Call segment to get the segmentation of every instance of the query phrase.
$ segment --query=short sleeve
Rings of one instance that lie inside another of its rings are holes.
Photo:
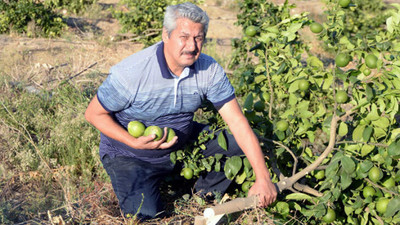
[[[109,75],[98,89],[97,94],[98,99],[103,108],[109,112],[117,112],[127,108],[130,104],[130,95],[128,90],[126,81],[124,81],[122,75],[111,69]]]
[[[235,98],[235,91],[223,69],[219,64],[217,64],[214,76],[209,86],[207,95],[207,99],[212,102],[215,107],[219,107],[223,105],[231,100]]]

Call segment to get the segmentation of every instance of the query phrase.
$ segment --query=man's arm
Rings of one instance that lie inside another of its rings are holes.
[[[256,176],[256,181],[249,191],[249,195],[259,195],[260,206],[265,207],[276,200],[277,190],[271,180],[258,139],[251,128],[247,120],[243,114],[236,99],[233,99],[222,106],[219,111],[222,117],[229,127],[238,144],[247,157],[255,172]]]
[[[167,136],[167,128],[164,129],[164,134],[163,138],[158,141],[152,141],[155,139],[155,135],[151,135],[144,137],[135,138],[132,136],[121,126],[112,118],[108,111],[104,109],[98,100],[97,95],[96,95],[89,104],[86,110],[85,115],[86,120],[94,126],[101,132],[107,136],[111,138],[127,145],[133,148],[138,149],[165,149],[170,147],[176,143],[178,137],[176,137],[171,141],[167,143],[164,142]]]

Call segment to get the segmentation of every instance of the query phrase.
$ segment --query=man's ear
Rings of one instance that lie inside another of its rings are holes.
[[[162,35],[162,39],[165,44],[168,40],[169,39],[167,30],[164,28],[163,27]]]

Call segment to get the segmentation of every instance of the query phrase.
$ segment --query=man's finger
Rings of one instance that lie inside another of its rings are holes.
[[[160,145],[161,150],[162,149],[166,149],[171,147],[177,143],[177,141],[178,137],[176,136],[169,142],[165,142]]]

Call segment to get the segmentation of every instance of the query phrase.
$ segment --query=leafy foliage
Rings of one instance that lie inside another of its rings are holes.
[[[45,0],[44,3],[46,5],[50,6],[51,8],[66,9],[76,14],[77,13],[79,13],[85,10],[86,6],[93,4],[97,1],[95,0]]]
[[[50,8],[44,5],[43,3],[31,0],[20,0],[18,1],[0,1],[0,33],[9,33],[10,31],[14,31],[18,33],[25,33],[29,37],[38,36],[51,37],[55,37],[60,35],[65,25],[63,21],[61,16],[56,13]]]
[[[163,19],[165,8],[169,5],[173,5],[185,2],[187,2],[182,0],[171,0],[163,1],[143,0],[133,1],[127,0],[121,0],[117,9],[112,9],[112,16],[118,20],[122,27],[121,32],[124,33],[129,33],[133,35],[132,41],[137,41],[144,44],[148,46],[157,42],[161,40],[161,33],[163,24]],[[193,3],[200,2],[197,0],[192,0]]]
[[[350,40],[346,25],[347,9],[339,6],[336,1],[330,1],[332,7],[325,12],[327,17],[323,25],[324,29],[316,35],[335,55],[344,54],[350,56],[350,65],[327,64],[314,55],[301,56],[309,50],[301,40],[299,30],[313,22],[307,19],[306,15],[289,15],[290,6],[287,1],[280,7],[264,2],[243,1],[237,22],[244,28],[251,25],[257,26],[260,32],[254,37],[245,36],[240,40],[234,42],[236,56],[233,63],[238,81],[236,88],[242,95],[244,112],[257,134],[265,140],[273,140],[282,147],[275,148],[276,162],[269,162],[289,178],[298,167],[302,168],[312,163],[331,145],[336,149],[319,166],[325,166],[325,179],[317,180],[312,176],[306,174],[303,181],[311,187],[316,187],[323,197],[312,197],[308,195],[287,195],[270,210],[283,219],[286,215],[279,213],[282,209],[299,212],[304,216],[304,223],[317,224],[329,210],[333,209],[337,215],[347,215],[335,219],[335,224],[376,224],[380,219],[390,224],[397,224],[400,220],[400,214],[398,210],[388,212],[376,211],[375,205],[379,198],[385,197],[390,199],[388,208],[396,206],[399,198],[399,188],[377,188],[380,193],[373,197],[364,199],[360,194],[363,187],[371,184],[380,187],[384,179],[391,179],[400,182],[400,164],[398,158],[389,155],[388,145],[397,146],[399,130],[396,118],[399,110],[398,105],[400,94],[398,90],[400,54],[397,26],[400,22],[400,6],[390,11],[391,15],[384,24],[379,24],[383,29],[370,30],[367,36],[356,36]],[[368,54],[375,54],[377,67],[369,76],[362,72],[366,69],[365,60]],[[254,107],[256,101],[264,100],[264,96],[270,96],[265,112],[258,112]],[[373,180],[367,178],[371,167],[378,167],[382,174]],[[277,129],[277,123],[282,120],[288,121],[290,125],[288,130]],[[298,83],[306,79],[309,83],[309,90],[301,90]],[[345,101],[334,97],[339,93],[347,94]],[[330,127],[333,119],[339,119],[339,126]],[[295,201],[307,201],[300,205]],[[283,200],[290,204],[279,203]]]

